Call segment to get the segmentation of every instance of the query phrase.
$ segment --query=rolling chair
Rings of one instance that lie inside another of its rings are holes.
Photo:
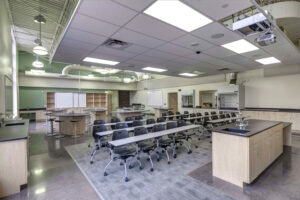
[[[162,117],[158,117],[160,118],[157,118],[157,123],[164,122],[166,121],[166,119]]]
[[[151,166],[150,171],[152,171],[154,170],[151,155],[154,151],[156,149],[156,145],[153,139],[150,139],[152,140],[138,142],[137,144],[138,148],[137,155],[138,156],[137,159],[140,160],[140,158],[139,156],[141,152],[147,154],[148,156],[148,161],[150,161]],[[144,127],[138,127],[134,129],[134,136],[137,136],[147,134],[147,129]],[[156,153],[157,159],[159,159],[159,157]],[[128,167],[131,168],[131,166]]]
[[[163,150],[166,154],[168,162],[169,165],[170,163],[169,155],[167,149],[171,146],[172,140],[168,139],[159,138],[156,140],[157,144],[156,151],[157,155],[159,155],[158,150],[159,149],[163,149]],[[165,126],[161,124],[158,124],[153,126],[153,132],[157,132],[165,130]],[[158,156],[157,160],[158,162],[160,159]]]
[[[184,111],[183,115],[184,115],[185,118],[189,116],[189,111]]]
[[[121,129],[128,128],[128,124],[126,123],[117,123],[116,125],[116,129]]]
[[[162,117],[163,117],[165,121],[167,118],[166,116],[169,114],[166,113],[162,113]]]
[[[126,117],[125,119],[125,123],[127,121],[132,121],[130,122],[134,121],[134,117]],[[132,127],[132,123],[127,123],[128,127]]]
[[[121,160],[124,166],[125,174],[124,179],[126,183],[127,181],[128,183],[129,179],[127,175],[127,159],[130,158],[134,158],[136,154],[136,149],[134,145],[124,145],[122,146],[116,147],[110,146],[111,158],[111,159],[104,169],[104,176],[107,176],[108,174],[106,171],[109,165],[115,160]],[[129,134],[127,130],[116,130],[115,132],[114,130],[112,137],[112,141],[113,141],[130,137],[129,136]],[[140,169],[143,169],[139,160],[137,160],[140,166]],[[130,166],[133,159],[131,159],[129,165]]]
[[[217,112],[213,111],[212,110],[211,115],[216,115],[216,113]]]
[[[211,120],[217,120],[220,118],[216,115],[212,115],[214,116],[211,116]],[[212,128],[215,127],[216,127],[221,123],[213,123],[211,124]]]
[[[143,122],[139,120],[134,120],[132,124],[132,127],[143,126]]]
[[[92,124],[96,125],[100,125],[105,124],[105,120],[94,120],[94,123]]]
[[[107,146],[107,144],[108,140],[106,139],[104,138],[106,137],[101,137],[95,133],[107,131],[107,127],[106,126],[102,124],[102,125],[97,126],[93,126],[93,128],[92,135],[96,144],[93,150],[92,151],[90,160],[90,164],[93,164],[93,159],[96,152],[97,151],[101,148],[99,147]]]
[[[191,119],[192,117],[196,117],[196,114],[192,113],[190,115]],[[194,123],[196,119],[192,119],[189,121],[193,124]]]
[[[120,121],[120,119],[118,118],[112,118],[111,121],[111,123],[119,123]],[[114,130],[116,129],[116,125],[111,125],[111,129]]]
[[[203,115],[200,113],[196,113],[196,115],[197,117],[201,117]],[[196,119],[197,123],[200,123],[201,122],[201,118],[198,118]]]
[[[188,144],[183,143],[186,149],[188,154],[192,153],[191,146],[191,144],[189,142],[190,139],[192,139],[192,136],[196,134],[195,133],[191,133],[188,131],[184,131],[186,132],[181,132],[177,133],[176,138],[176,140],[183,141],[187,143]],[[187,126],[186,125],[186,121],[182,120],[178,120],[177,123],[177,127]],[[199,146],[195,145],[194,144],[195,148],[199,148],[197,147]]]
[[[181,113],[179,112],[175,112],[177,113],[175,114],[180,116],[176,116],[177,121],[179,118],[180,120],[181,115],[180,117]]]
[[[146,122],[147,126],[149,124],[155,124],[156,123],[155,119],[147,119]],[[149,131],[147,132],[152,132],[152,129],[154,128],[150,127],[146,129]]]
[[[136,117],[135,115],[134,120],[143,120],[143,116],[141,115],[137,116]]]
[[[168,111],[168,115],[174,115],[175,114],[171,111]],[[168,120],[173,120],[175,118],[173,116],[171,117],[169,117]]]
[[[204,115],[207,116],[210,114],[207,112],[205,112]]]

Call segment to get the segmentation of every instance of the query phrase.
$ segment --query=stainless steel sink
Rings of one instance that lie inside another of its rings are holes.
[[[240,129],[230,128],[227,128],[223,129],[223,131],[234,132],[234,133],[245,134],[249,132],[248,130]]]

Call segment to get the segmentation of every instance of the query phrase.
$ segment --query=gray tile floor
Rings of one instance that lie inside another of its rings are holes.
[[[69,138],[64,138],[60,140],[45,137],[45,126],[41,123],[40,123],[30,125],[29,156],[29,170],[30,170],[28,187],[20,193],[3,199],[8,200],[47,199],[51,200],[72,199],[100,199],[94,190],[79,169],[64,147],[71,145],[85,143],[91,139],[87,137],[82,137],[76,140]],[[179,196],[183,194],[176,192],[176,188],[185,187],[179,182],[176,181],[171,183],[163,190],[171,197],[181,197],[181,199],[197,199],[196,194],[187,189],[187,196]],[[299,162],[293,161],[291,165],[287,164],[282,164],[282,169],[291,168],[291,172],[288,173],[290,180],[299,181]],[[209,192],[214,191],[228,193],[230,194],[230,192],[220,189],[208,183],[209,187],[205,184],[201,184],[201,188],[206,188]],[[300,147],[300,137],[293,137],[293,146]],[[232,194],[238,192],[238,196],[241,191],[229,187],[228,191],[232,191],[230,196],[237,197]],[[155,197],[159,198],[162,194],[162,192],[155,192]],[[206,165],[202,163],[194,168],[196,168],[202,165],[207,168],[209,165],[209,161]],[[119,177],[120,174],[113,175],[114,171],[110,169],[110,175]],[[205,195],[199,194],[198,199],[205,199]],[[138,187],[145,187],[142,181],[138,183]],[[279,170],[274,170],[279,175],[283,172]],[[287,191],[293,192],[291,188],[286,188]],[[190,177],[184,181],[194,179]],[[150,180],[144,179],[145,183]],[[175,191],[171,190],[174,185]],[[144,171],[150,173],[146,168]],[[249,199],[260,199],[253,197]],[[82,146],[86,149],[86,144]],[[285,183],[282,187],[287,187]],[[123,185],[122,181],[118,182]],[[200,181],[196,181],[197,185]],[[272,190],[268,192],[272,194]],[[206,147],[208,151],[210,149]],[[190,163],[184,163],[187,165]],[[177,176],[177,174],[172,175]]]

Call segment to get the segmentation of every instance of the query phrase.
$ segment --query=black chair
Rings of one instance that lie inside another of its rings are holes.
[[[130,122],[134,121],[134,117],[126,117],[125,119],[125,123],[127,121],[132,121]],[[127,123],[128,127],[132,127],[132,123]]]
[[[105,120],[94,120],[94,123],[92,124],[96,125],[100,125],[105,124]]]
[[[196,114],[192,113],[190,115],[191,118],[196,117]],[[190,122],[193,123],[194,123],[196,119],[191,119]]]
[[[211,115],[216,115],[216,113],[217,112],[213,111],[212,110]]]
[[[139,116],[135,116],[134,119],[137,120],[143,120],[143,116],[141,115]]]
[[[168,139],[165,139],[161,137],[157,139],[157,146],[156,151],[158,156],[158,150],[159,148],[163,149],[166,154],[168,162],[169,165],[170,163],[169,155],[167,149],[171,146],[172,140]],[[157,124],[153,126],[153,132],[157,132],[165,130],[165,126],[161,124]],[[157,159],[158,162],[160,160],[159,157]]]
[[[156,145],[153,139],[150,140],[144,141],[142,141],[137,143],[139,149],[137,153],[138,157],[137,159],[140,160],[139,156],[140,154],[140,152],[142,152],[148,155],[148,160],[149,160],[151,164],[151,168],[150,171],[154,171],[153,164],[151,156],[151,153],[153,153],[156,147]],[[138,127],[134,129],[134,136],[137,136],[147,134],[147,129],[144,127]],[[159,159],[159,157],[157,154],[157,158]],[[129,167],[131,167],[130,165]]]
[[[216,115],[212,115],[211,118],[211,120],[217,120],[220,118]],[[212,123],[212,125],[211,123],[212,127],[215,127],[221,124],[219,123]]]
[[[157,123],[164,122],[166,121],[166,119],[162,117],[158,117],[160,118],[157,118]]]
[[[180,112],[176,112],[176,115],[179,115],[177,116],[176,117],[177,120],[180,119],[181,115],[180,117],[181,113]]]
[[[116,129],[121,129],[128,128],[128,124],[126,123],[117,123],[116,125]]]
[[[223,115],[223,111],[219,111],[220,116],[222,113]]]
[[[162,117],[163,117],[165,121],[167,118],[166,116],[169,114],[166,113],[162,113]]]
[[[184,141],[188,144],[183,143],[186,149],[188,154],[192,153],[192,151],[190,147],[191,146],[189,142],[190,139],[192,139],[192,136],[196,134],[194,133],[190,133],[187,131],[183,132],[178,132],[176,136],[176,140],[183,141]],[[186,121],[182,120],[178,120],[177,122],[177,126],[180,127],[187,126]],[[196,148],[199,148],[197,147],[199,146],[195,145]]]
[[[207,112],[205,112],[204,115],[207,116],[210,114]]]
[[[232,118],[233,117],[236,117],[236,114],[235,113],[231,113]]]
[[[225,114],[221,114],[219,117],[221,118],[219,119],[225,119],[226,118]]]
[[[125,182],[129,181],[128,177],[127,176],[127,165],[126,163],[128,158],[134,158],[136,154],[136,149],[134,145],[124,145],[118,147],[110,146],[111,158],[111,159],[104,169],[104,176],[107,176],[108,174],[106,171],[109,165],[115,160],[119,159],[123,163],[125,171]],[[129,136],[129,134],[127,130],[117,130],[113,132],[112,137],[112,141],[121,139],[128,138]],[[140,164],[140,169],[143,169],[139,160],[136,161]],[[133,159],[131,159],[129,165],[130,166]]]
[[[184,111],[184,116],[186,119],[189,115],[189,111]]]
[[[141,126],[143,126],[143,122],[140,120],[134,120],[132,124],[132,127]]]
[[[119,123],[120,121],[120,119],[118,118],[112,118],[111,121],[111,123]],[[116,125],[111,125],[111,129],[113,130],[116,129]]]
[[[196,114],[197,117],[201,117],[203,115],[200,113],[196,113]],[[201,122],[201,118],[197,118],[197,123],[200,123]]]
[[[168,115],[173,115],[175,114],[171,111],[168,111]],[[175,118],[173,116],[168,118],[169,120],[173,120]]]
[[[227,117],[225,118],[231,118],[231,117],[229,113],[228,112],[225,116]]]
[[[146,122],[146,124],[155,124],[155,122],[156,124],[155,119],[150,118],[152,119],[147,119]]]
[[[92,135],[96,144],[93,150],[92,151],[90,160],[90,164],[93,164],[93,159],[96,152],[97,151],[102,147],[107,146],[108,142],[107,144],[108,140],[107,141],[106,137],[102,137],[98,135],[97,134],[97,133],[107,131],[107,127],[104,125],[100,125],[98,126],[93,126],[93,128]]]

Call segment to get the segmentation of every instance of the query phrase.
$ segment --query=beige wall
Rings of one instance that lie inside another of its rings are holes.
[[[1,29],[0,38],[0,113],[4,113],[5,111],[5,98],[4,77],[5,75],[12,79],[12,48],[11,29],[11,25],[8,13],[8,9],[6,3],[6,1],[1,0],[0,3],[0,31]]]

